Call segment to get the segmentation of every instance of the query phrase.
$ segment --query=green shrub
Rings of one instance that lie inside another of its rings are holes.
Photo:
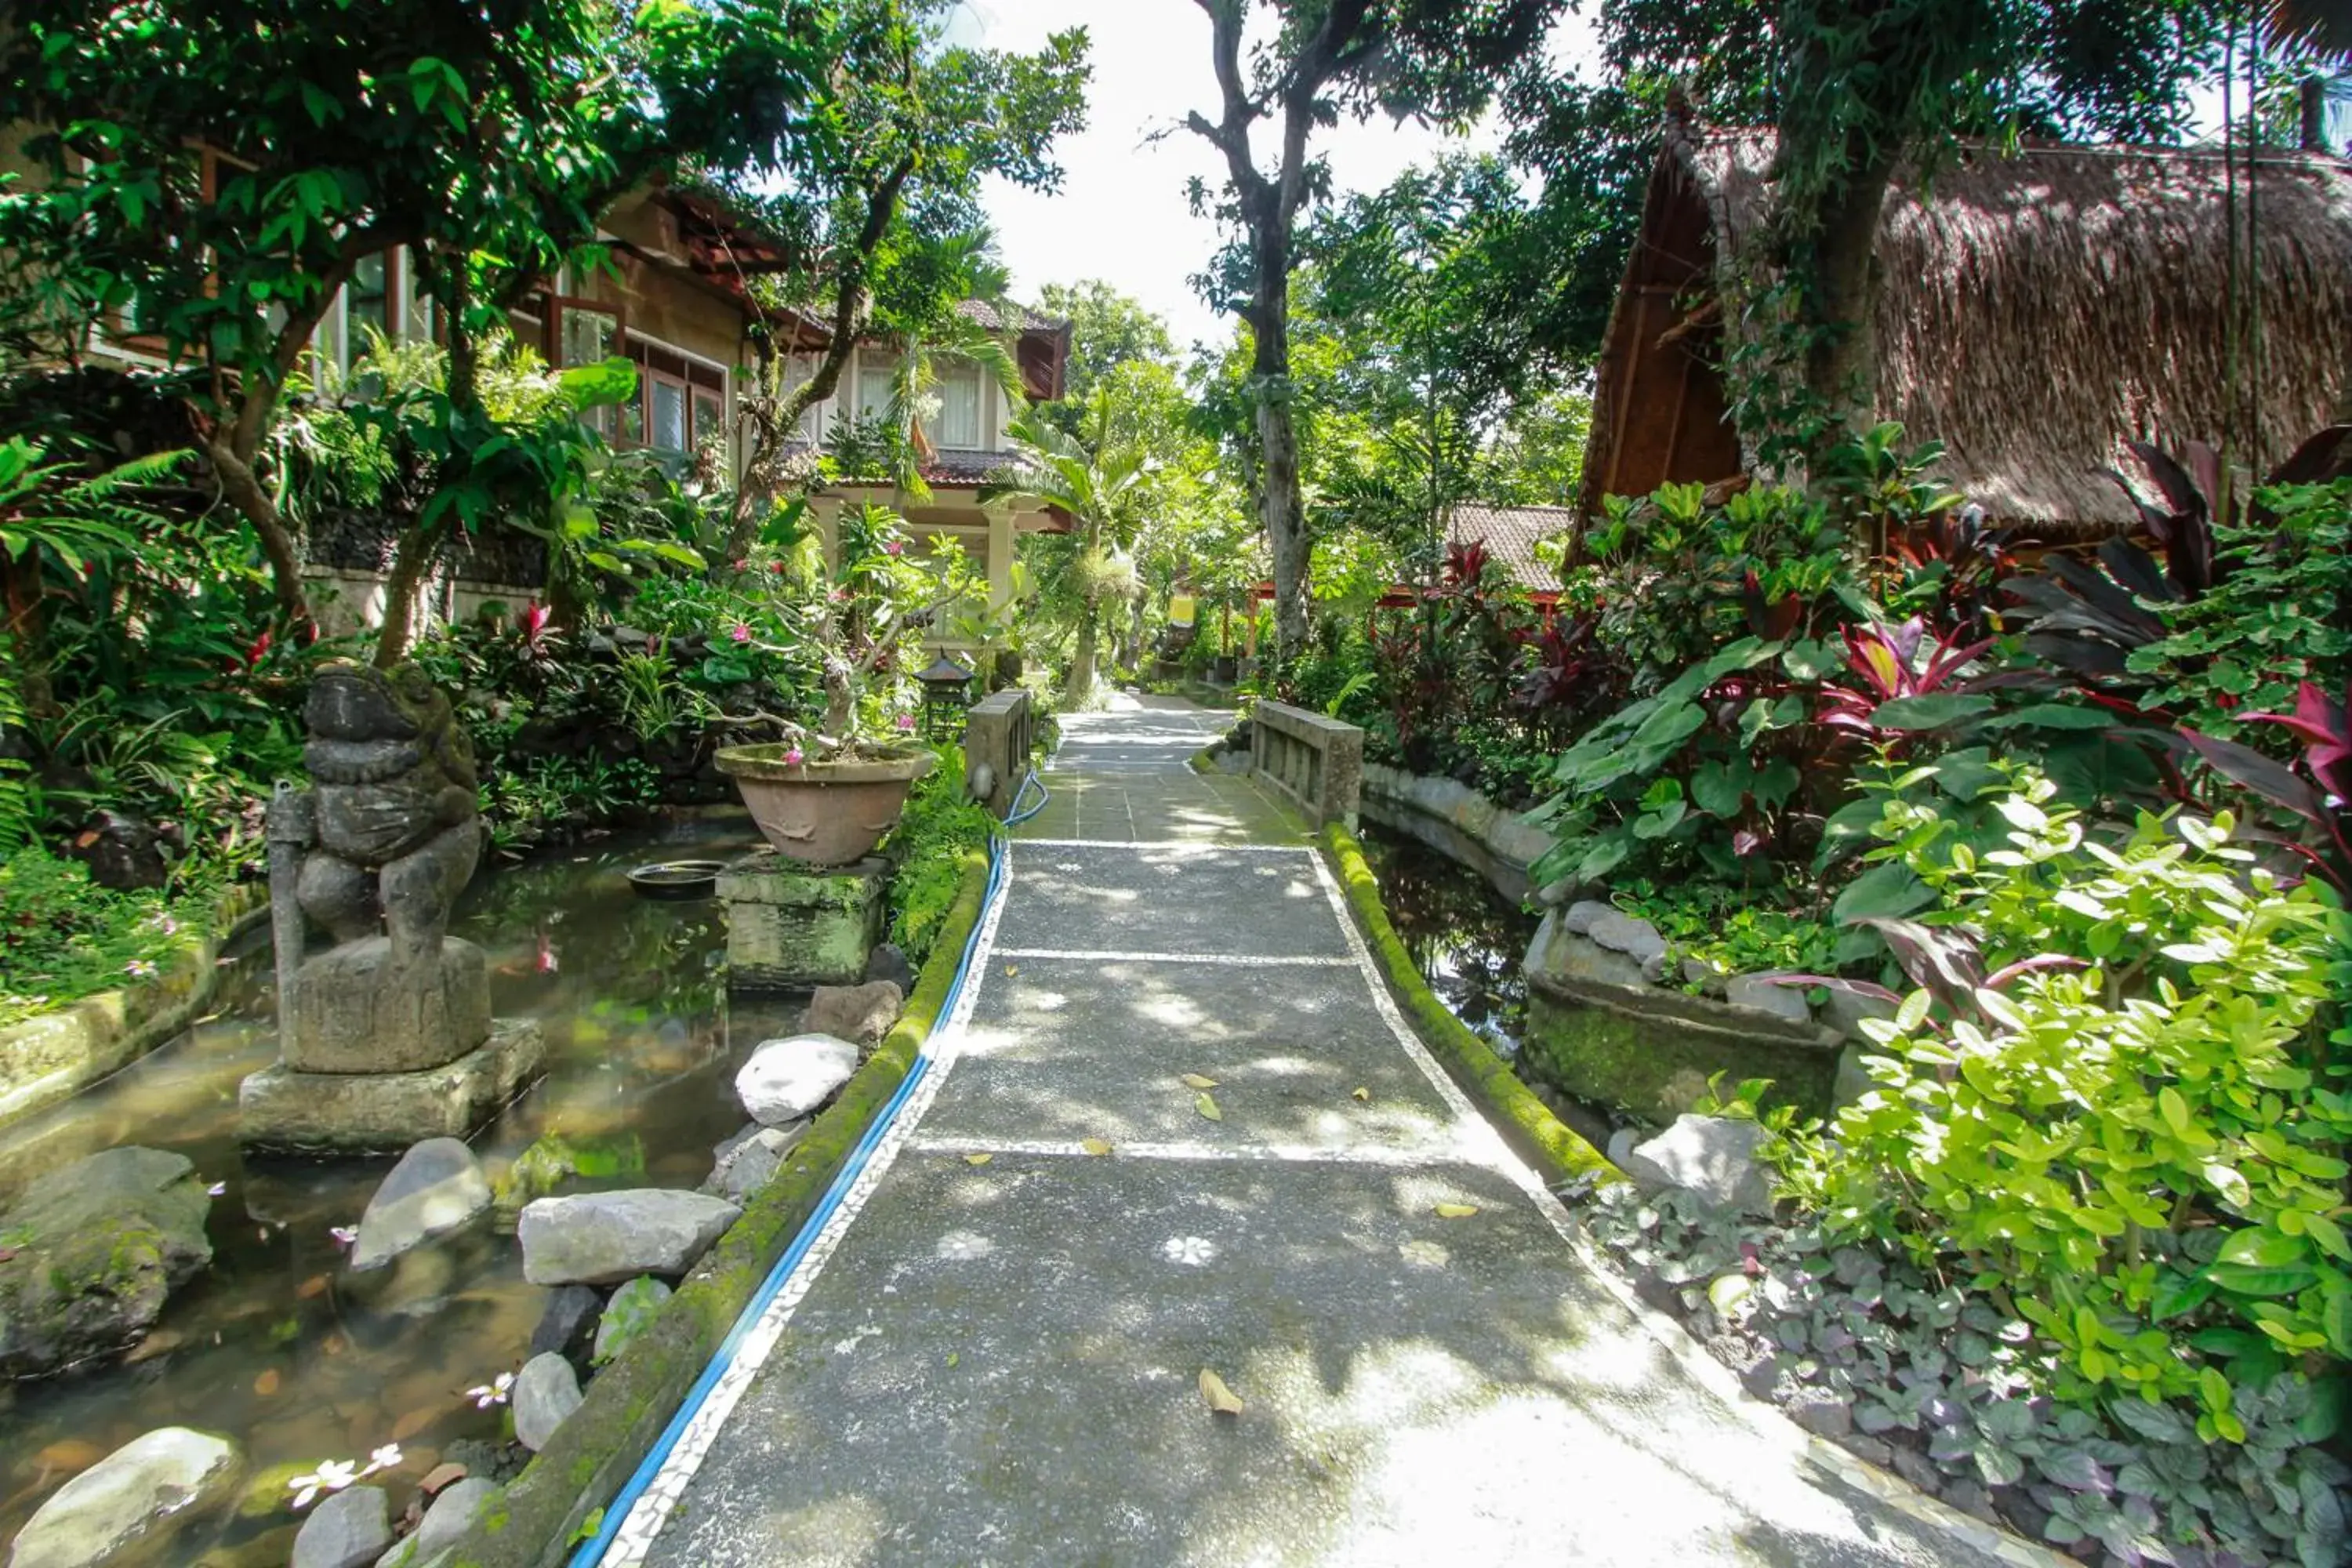
[[[1994,800],[2006,831],[1982,851],[1960,836],[1915,770],[1888,791],[1875,858],[1906,866],[1938,899],[1916,921],[1876,921],[1923,982],[1892,1019],[1864,1024],[1883,1053],[1865,1059],[1878,1088],[1838,1116],[1834,1140],[1795,1138],[1783,1154],[1792,1190],[1819,1207],[1832,1235],[1899,1247],[1928,1272],[1995,1293],[2027,1321],[2055,1354],[2053,1393],[2069,1403],[2188,1401],[2201,1437],[2245,1440],[2232,1384],[2265,1385],[2282,1368],[2352,1353],[2352,1258],[2344,1194],[2352,1097],[2330,1079],[2315,1043],[2345,916],[2310,883],[2286,887],[2232,841],[2232,820],[2145,816],[2116,843],[2101,842],[2071,811],[2045,809],[2050,784],[2026,772]]]
[[[0,861],[0,1026],[153,973],[187,920],[195,919],[161,891],[118,891],[93,884],[80,863],[54,857],[39,847],[28,847]]]
[[[964,797],[965,762],[960,747],[940,746],[938,765],[914,786],[899,824],[884,847],[895,866],[888,896],[891,941],[902,950],[911,966],[919,970],[929,957],[962,885],[962,855],[967,850],[984,849],[1000,825],[985,807]]]

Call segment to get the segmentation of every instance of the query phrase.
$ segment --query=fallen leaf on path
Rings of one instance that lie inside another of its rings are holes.
[[[946,1358],[945,1363],[947,1367],[953,1368],[958,1365],[960,1359],[960,1352],[950,1351]]]
[[[1433,1211],[1438,1216],[1447,1218],[1461,1218],[1473,1216],[1480,1212],[1478,1205],[1442,1202],[1433,1205]]]
[[[1007,977],[1016,976],[1019,972],[1017,966],[1009,964],[1003,971]]]
[[[1081,1141],[1080,1148],[1088,1155],[1108,1155],[1112,1151],[1112,1144],[1102,1139],[1090,1137]]]
[[[1196,1097],[1195,1107],[1200,1115],[1213,1121],[1222,1121],[1222,1111],[1211,1095],[1203,1091]]]
[[[975,1166],[981,1166],[989,1163],[992,1158],[992,1153],[985,1152],[976,1152],[964,1154],[964,1159],[967,1163]]]
[[[1359,1086],[1351,1091],[1352,1098],[1360,1102],[1369,1103],[1371,1098],[1371,1094],[1368,1087]]]
[[[1185,1085],[1197,1090],[1206,1090],[1218,1086],[1218,1080],[1197,1073],[1188,1073],[1183,1075],[1181,1080]]]
[[[263,1397],[269,1397],[277,1393],[280,1385],[280,1374],[275,1368],[264,1370],[257,1378],[253,1385],[255,1394]]]
[[[297,1289],[298,1299],[310,1300],[325,1292],[330,1283],[329,1275],[320,1274],[308,1279]]]
[[[1214,1371],[1203,1367],[1199,1375],[1199,1388],[1207,1405],[1213,1414],[1237,1415],[1245,1409],[1244,1403]]]

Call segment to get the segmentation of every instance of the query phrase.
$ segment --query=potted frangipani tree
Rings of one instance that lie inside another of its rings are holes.
[[[781,506],[748,570],[763,573],[803,599],[798,618],[814,660],[825,710],[819,727],[778,720],[785,740],[721,749],[715,763],[731,777],[769,844],[789,858],[817,866],[845,865],[869,854],[897,823],[912,784],[933,765],[935,754],[915,740],[915,715],[904,688],[917,667],[921,633],[961,600],[987,595],[987,584],[960,548],[943,537],[914,551],[905,520],[888,508],[868,503],[843,510],[830,564],[803,500]]]

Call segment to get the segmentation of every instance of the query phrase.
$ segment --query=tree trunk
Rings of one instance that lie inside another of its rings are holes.
[[[399,538],[386,584],[383,617],[379,628],[373,663],[380,668],[391,668],[407,656],[415,641],[416,603],[425,577],[443,540],[446,530],[438,525],[411,527]]]
[[[1093,692],[1098,631],[1099,606],[1090,603],[1082,616],[1077,633],[1076,649],[1065,693],[1066,702],[1074,710],[1083,709],[1090,702]]]
[[[280,513],[247,462],[226,439],[216,437],[205,444],[223,495],[254,530],[271,569],[273,591],[280,614],[289,626],[311,619],[301,578],[301,553]]]
[[[1829,418],[1812,450],[1835,442],[1874,422],[1875,357],[1874,318],[1878,293],[1874,247],[1894,167],[1891,158],[1855,163],[1853,174],[1834,198],[1823,204],[1812,244],[1811,294],[1807,302],[1807,324],[1814,330],[1804,367],[1804,387],[1812,404]]]
[[[416,600],[425,576],[448,532],[446,508],[431,522],[419,521],[402,532],[387,583],[383,618],[378,633],[374,661],[377,668],[389,669],[406,657],[415,640]],[[478,351],[475,336],[464,327],[472,300],[470,279],[461,265],[451,271],[446,305],[448,318],[446,392],[452,413],[478,408]],[[444,466],[438,483],[446,485],[456,476],[453,467]]]
[[[1297,439],[1290,405],[1287,317],[1290,256],[1288,219],[1281,216],[1255,226],[1258,282],[1252,310],[1254,342],[1253,370],[1258,399],[1257,426],[1262,479],[1260,515],[1273,560],[1277,668],[1286,672],[1303,652],[1308,629],[1307,595],[1310,552],[1301,487]]]

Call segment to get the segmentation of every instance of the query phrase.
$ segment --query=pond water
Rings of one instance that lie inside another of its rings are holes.
[[[1366,822],[1360,837],[1367,861],[1379,879],[1383,907],[1416,968],[1445,1007],[1490,1045],[1570,1128],[1600,1147],[1624,1118],[1574,1098],[1547,1079],[1532,1054],[1522,1051],[1528,993],[1522,965],[1540,919],[1498,893],[1482,874],[1402,833]]]
[[[291,1462],[359,1458],[397,1440],[405,1460],[387,1479],[394,1507],[455,1442],[499,1437],[505,1411],[479,1408],[464,1392],[519,1365],[551,1292],[522,1281],[520,1247],[493,1226],[421,1250],[368,1277],[349,1275],[332,1228],[354,1225],[392,1160],[247,1160],[235,1141],[238,1081],[276,1056],[269,950],[262,929],[232,952],[213,1017],[79,1099],[0,1132],[0,1194],[34,1174],[115,1144],[139,1143],[184,1153],[219,1191],[209,1214],[214,1266],[173,1298],[158,1325],[130,1357],[57,1378],[0,1385],[0,1541],[11,1540],[36,1507],[73,1474],[146,1430],[175,1423],[227,1434],[244,1445],[251,1475]],[[715,901],[659,902],[636,897],[624,873],[653,858],[730,857],[757,841],[747,818],[729,813],[478,876],[452,927],[488,952],[496,1013],[538,1018],[549,1039],[546,1076],[474,1141],[492,1176],[542,1134],[604,1141],[624,1172],[608,1184],[693,1187],[710,1172],[714,1146],[743,1123],[730,1080],[757,1041],[787,1030],[797,1002],[725,1005],[719,975],[724,928]],[[250,1513],[207,1535],[181,1538],[174,1561],[282,1565],[296,1524],[281,1474]]]

